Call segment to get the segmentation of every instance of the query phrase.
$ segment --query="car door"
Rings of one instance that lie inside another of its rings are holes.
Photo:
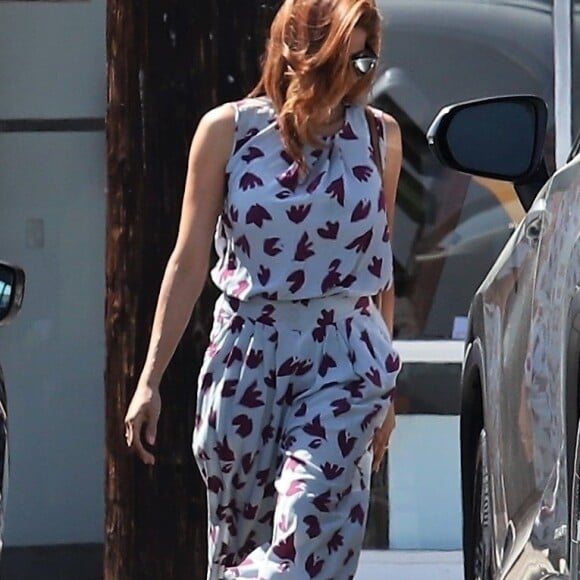
[[[5,325],[15,317],[21,308],[24,295],[25,276],[24,271],[19,268],[0,261],[0,327]],[[8,485],[9,454],[8,449],[8,412],[5,382],[2,366],[0,364],[0,555],[3,545],[4,519]]]
[[[544,196],[541,192],[510,240],[483,285],[483,313],[485,332],[486,384],[487,390],[485,416],[490,448],[498,453],[489,453],[496,503],[496,542],[504,559],[513,549],[517,533],[526,518],[527,505],[534,502],[534,486],[530,484],[533,478],[532,451],[520,418],[527,390],[525,364],[532,317],[532,305],[538,259],[538,250],[542,233],[541,223],[545,202]]]
[[[578,419],[578,392],[577,373],[573,383],[569,380],[568,351],[569,323],[578,313],[570,310],[577,307],[576,295],[580,278],[580,158],[576,158],[555,175],[546,191],[542,210],[541,233],[525,370],[526,391],[523,398],[523,409],[530,417],[528,434],[532,456],[534,492],[538,498],[528,536],[531,545],[538,551],[547,551],[552,554],[552,562],[566,556],[568,543],[566,533],[569,515],[568,494]],[[579,353],[575,352],[571,362],[577,365]]]
[[[580,157],[554,176],[541,192],[504,253],[505,257],[490,274],[484,297],[487,353],[488,415],[491,448],[500,451],[489,455],[495,463],[492,470],[499,517],[496,528],[496,544],[503,554],[502,562],[504,571],[512,569],[509,578],[520,578],[521,570],[515,562],[525,559],[527,567],[532,563],[546,570],[547,561],[556,563],[567,555],[569,508],[568,504],[569,462],[573,456],[578,412],[578,384],[571,385],[567,379],[567,327],[572,314],[570,310],[580,279]]]

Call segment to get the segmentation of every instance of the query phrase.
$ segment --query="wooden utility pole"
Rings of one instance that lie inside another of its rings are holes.
[[[107,348],[106,375],[106,533],[104,580],[194,580],[206,577],[206,526],[205,493],[191,453],[196,379],[208,333],[215,291],[208,287],[198,302],[189,328],[162,383],[163,412],[159,425],[156,466],[148,469],[127,453],[124,440],[123,418],[144,361],[161,278],[177,232],[189,145],[197,122],[203,113],[220,102],[238,99],[248,92],[258,78],[258,61],[264,45],[265,33],[279,1],[251,0],[107,0],[108,91],[107,134],[108,151],[108,198],[106,280],[106,326]]]

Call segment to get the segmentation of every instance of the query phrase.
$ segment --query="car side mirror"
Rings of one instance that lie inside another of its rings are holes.
[[[25,275],[22,269],[0,261],[0,326],[5,325],[17,315],[22,305],[24,295],[25,281]]]
[[[542,161],[547,122],[547,106],[541,98],[528,95],[517,95],[488,98],[456,104],[442,109],[429,128],[427,135],[428,142],[438,159],[445,165],[464,173],[508,181],[521,184],[532,180],[540,168]]]

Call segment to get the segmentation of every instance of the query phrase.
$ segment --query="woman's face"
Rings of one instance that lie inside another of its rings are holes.
[[[366,49],[367,38],[367,34],[365,30],[361,27],[357,26],[354,30],[350,40],[349,47],[349,56],[359,53]]]
[[[356,27],[350,39],[348,50],[349,58],[348,83],[347,94],[353,86],[361,79],[360,74],[357,73],[352,62],[352,56],[360,54],[367,50],[367,44],[368,36],[366,31],[361,27]]]

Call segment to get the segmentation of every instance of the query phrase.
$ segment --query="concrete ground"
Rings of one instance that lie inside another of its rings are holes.
[[[461,552],[395,551],[363,551],[355,580],[463,580],[463,557]]]
[[[70,546],[44,548],[8,548],[3,556],[0,576],[2,580],[85,580],[102,580],[102,546],[96,545]],[[356,580],[463,580],[461,552],[393,551],[363,551]]]
[[[103,546],[98,544],[86,545],[74,545],[20,548],[8,547],[3,553],[0,568],[0,580],[103,580]]]

